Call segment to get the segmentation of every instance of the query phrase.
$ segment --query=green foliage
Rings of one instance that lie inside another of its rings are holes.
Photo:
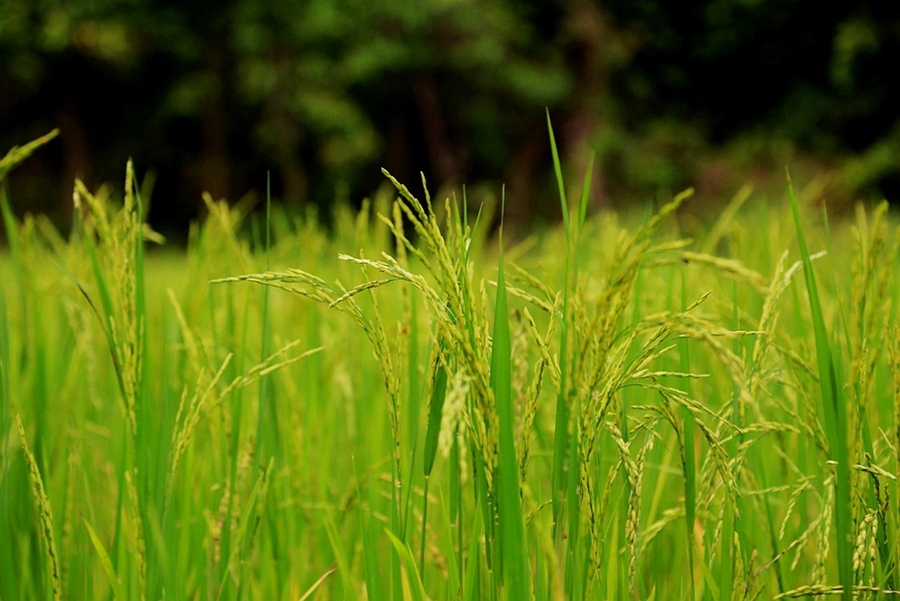
[[[209,216],[196,230],[185,254],[143,250],[149,231],[130,166],[121,207],[106,191],[76,187],[81,227],[66,241],[47,222],[4,215],[15,253],[0,260],[0,413],[1,591],[3,598],[578,599],[735,599],[886,595],[896,589],[900,351],[896,326],[898,229],[884,206],[823,228],[809,216],[810,190],[790,190],[792,205],[769,206],[740,194],[698,244],[682,236],[676,213],[691,191],[673,197],[655,215],[586,214],[585,194],[565,223],[524,241],[496,245],[451,197],[440,206],[389,177],[399,196],[379,195],[360,213],[339,211],[329,235],[312,216],[295,220],[273,205],[265,255],[238,234],[243,213],[206,197]],[[411,350],[412,321],[434,351],[428,359]],[[568,463],[566,483],[555,480],[560,453]],[[559,399],[570,409],[559,427]]]
[[[260,177],[261,165],[275,170],[280,196],[288,202],[313,201],[325,205],[343,188],[368,194],[377,184],[377,168],[386,165],[411,176],[424,169],[442,180],[461,180],[468,170],[500,175],[523,137],[522,120],[548,106],[557,106],[572,87],[572,73],[564,66],[561,54],[541,43],[529,20],[504,2],[471,0],[410,2],[342,0],[311,0],[299,3],[282,0],[247,1],[169,6],[143,0],[126,3],[110,0],[75,6],[55,1],[12,0],[4,4],[4,21],[0,28],[0,56],[10,57],[0,68],[0,87],[17,92],[0,98],[0,115],[27,113],[29,120],[63,122],[66,160],[94,173],[119,172],[117,156],[73,157],[68,141],[93,147],[109,135],[121,149],[164,173],[166,192],[187,202],[184,189],[169,189],[178,161],[193,165],[193,173],[183,173],[193,192],[209,191],[216,197],[228,195],[230,185]],[[50,107],[50,113],[33,114],[27,108],[37,95]],[[0,121],[6,135],[17,124]],[[92,86],[103,87],[103,96],[88,91]]]

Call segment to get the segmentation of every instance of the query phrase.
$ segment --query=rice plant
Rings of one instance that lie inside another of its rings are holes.
[[[898,228],[885,203],[839,219],[816,210],[814,188],[787,187],[787,198],[767,200],[741,189],[716,219],[688,235],[680,217],[692,194],[688,189],[649,214],[588,213],[590,176],[570,190],[548,126],[563,223],[516,238],[503,234],[503,208],[512,198],[475,203],[466,194],[433,200],[424,179],[416,192],[384,172],[390,186],[355,211],[339,206],[328,229],[311,213],[296,215],[268,202],[265,217],[205,195],[206,217],[193,227],[186,251],[171,251],[145,223],[146,195],[130,162],[122,191],[74,183],[75,225],[66,239],[41,216],[16,220],[1,181],[0,200],[9,247],[0,259],[0,598],[227,599],[765,599],[825,596],[879,599],[898,594],[898,479],[900,475],[900,347],[896,317]],[[0,179],[44,142],[43,138],[0,159]]]

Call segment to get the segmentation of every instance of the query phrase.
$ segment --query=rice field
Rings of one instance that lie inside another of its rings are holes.
[[[564,182],[558,158],[554,159],[564,223],[515,237],[495,228],[506,200],[476,205],[464,197],[431,198],[421,183],[399,182],[355,211],[340,206],[327,229],[313,213],[297,218],[272,205],[264,220],[207,195],[207,216],[193,228],[186,251],[169,251],[143,221],[144,199],[130,163],[122,191],[74,184],[75,224],[65,239],[43,217],[14,218],[3,188],[0,197],[9,244],[0,265],[0,599],[557,600],[677,599],[894,598],[900,586],[898,535],[900,458],[900,331],[897,326],[897,223],[884,203],[828,223],[812,188],[786,184],[784,198],[762,198],[742,189],[708,225],[680,220],[679,207],[692,201],[688,190],[655,211],[624,215],[587,212],[589,182]],[[0,178],[41,144],[39,140],[0,159]]]

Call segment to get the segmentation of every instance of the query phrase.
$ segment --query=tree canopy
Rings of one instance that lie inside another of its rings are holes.
[[[692,183],[699,176],[702,157],[736,139],[789,141],[790,147],[845,161],[841,178],[856,193],[900,194],[898,91],[892,82],[900,41],[900,10],[887,3],[864,2],[831,7],[807,0],[710,0],[673,4],[656,0],[592,2],[588,0],[252,0],[180,2],[152,0],[0,0],[0,145],[7,148],[59,127],[60,141],[13,176],[13,200],[20,209],[43,210],[65,221],[65,201],[74,176],[93,184],[119,180],[126,157],[157,174],[151,219],[177,225],[194,216],[203,190],[232,199],[262,185],[271,168],[276,195],[287,203],[326,205],[337,197],[362,198],[381,183],[380,166],[411,182],[421,170],[435,185],[502,181],[528,212],[553,210],[535,204],[547,164],[545,107],[558,125],[565,155],[576,164],[590,146],[598,152],[598,192],[606,197],[651,195]]]

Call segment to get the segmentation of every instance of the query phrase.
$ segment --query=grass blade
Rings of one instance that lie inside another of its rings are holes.
[[[247,499],[245,509],[237,528],[231,553],[227,560],[227,565],[231,566],[235,563],[244,545],[252,519],[260,513],[258,497],[265,494],[272,469],[275,460],[270,460],[267,467],[258,477]],[[223,593],[231,570],[225,569],[218,587],[218,599]]]
[[[334,573],[337,569],[335,566],[327,571],[300,597],[299,601],[305,601],[310,598],[310,597],[329,576]]]
[[[447,390],[448,376],[440,357],[443,350],[439,349],[435,354],[433,365],[433,384],[431,390],[431,396],[424,448],[424,457],[423,468],[425,477],[428,478],[431,474],[438,449],[438,445],[443,408]]]
[[[853,597],[852,580],[853,527],[851,514],[850,475],[850,460],[847,436],[847,410],[845,393],[832,351],[832,345],[826,328],[811,258],[804,234],[796,195],[788,171],[787,176],[788,188],[804,270],[808,295],[813,322],[820,386],[830,458],[836,465],[835,502],[835,519],[839,575],[843,600],[848,601]]]
[[[407,545],[394,535],[389,529],[385,529],[385,532],[400,557],[402,564],[404,599],[412,599],[412,601],[426,601],[426,596],[423,584],[414,559]]]
[[[4,435],[0,444],[0,454],[2,458],[0,465],[0,574],[15,574],[13,545],[15,521],[12,517],[12,475],[10,457],[10,437]],[[11,426],[10,361],[9,328],[3,326],[0,330],[0,432],[4,433],[9,432]],[[0,579],[0,597],[12,598],[15,591],[13,577]],[[0,323],[9,324],[6,306],[5,290],[0,278]]]
[[[570,269],[572,249],[572,236],[569,221],[569,212],[559,155],[548,111],[547,116],[547,123],[554,166],[561,206],[567,243],[563,290],[563,301],[560,325],[560,349],[559,360],[560,380],[555,413],[551,481],[551,501],[554,520],[555,537],[559,540],[562,534],[563,513],[568,485],[568,467],[573,463],[568,454],[570,449],[569,440],[569,431],[570,411],[568,393],[568,336],[569,314]]]
[[[435,353],[431,391],[431,395],[426,435],[423,452],[424,457],[423,468],[425,481],[424,488],[422,514],[422,530],[420,556],[420,565],[424,576],[424,565],[425,543],[427,528],[428,504],[428,491],[430,478],[437,452],[442,416],[442,411],[445,401],[448,377],[440,356],[440,349]]]
[[[352,577],[353,573],[339,532],[332,516],[330,514],[326,516],[324,525],[334,556],[336,565],[344,587],[344,597],[337,595],[336,598],[348,598],[353,589]]]
[[[109,556],[102,542],[86,518],[82,517],[87,530],[92,544],[98,555],[101,566],[108,578],[113,592],[114,599],[123,601],[127,599],[124,589],[116,573]]]
[[[481,599],[482,595],[480,579],[481,569],[481,555],[479,552],[480,542],[484,535],[484,522],[482,517],[484,513],[481,505],[482,501],[479,499],[476,504],[476,509],[474,513],[474,521],[470,533],[466,566],[465,569],[465,580],[463,588],[463,600],[470,601]]]
[[[571,239],[572,232],[571,228],[568,203],[567,204],[565,187],[562,172],[561,163],[549,113],[547,109],[546,114],[547,124],[549,133],[553,163],[561,205],[564,228],[566,233],[567,239]]]
[[[380,576],[381,572],[379,565],[379,550],[376,545],[380,529],[372,524],[367,513],[374,504],[374,490],[370,487],[368,491],[368,509],[361,502],[357,508],[361,532],[363,533],[362,552],[364,564],[364,577],[368,598],[374,601],[380,601],[387,598]],[[359,478],[356,472],[355,457],[353,461],[354,477],[357,497],[362,498],[359,482]]]
[[[530,598],[530,581],[520,491],[514,436],[514,418],[511,389],[511,341],[503,260],[502,226],[501,224],[497,293],[494,316],[493,344],[491,358],[491,386],[496,403],[499,426],[499,453],[496,492],[498,499],[500,530],[500,550],[502,579],[507,588],[508,599],[525,600]]]
[[[276,409],[272,397],[273,393],[271,378],[262,376],[259,381],[257,438],[256,436],[257,454],[265,461],[272,457],[278,456],[279,447]],[[269,287],[265,286],[262,291],[261,327],[262,331],[261,340],[261,358],[268,357],[270,345],[269,293]],[[265,259],[266,271],[270,270],[271,222],[271,197],[270,174],[267,174],[267,184],[265,238]]]
[[[684,481],[684,500],[691,597],[694,598],[694,530],[696,515],[696,471],[695,448],[695,417],[685,406],[681,407],[683,427],[683,450],[682,462]],[[680,368],[682,373],[691,373],[690,351],[688,338],[682,336],[678,341],[681,363]],[[683,270],[682,278],[681,310],[685,311],[687,307],[686,275]],[[691,398],[691,378],[681,378],[681,385],[684,392]]]
[[[734,547],[735,530],[738,526],[737,519],[738,509],[736,505],[737,499],[733,499],[726,487],[724,500],[720,565],[719,570],[719,583],[720,599],[731,599],[733,595],[734,583],[734,567],[736,563],[736,553]],[[732,405],[732,412],[731,419],[736,428],[740,428],[740,391],[737,384],[733,384]],[[733,318],[732,329],[737,332],[740,328],[737,283],[733,282]],[[737,439],[733,435],[726,444],[728,456],[732,458],[737,458]],[[736,337],[733,350],[739,356],[739,341]],[[740,473],[733,473],[734,481],[739,481]]]
[[[589,156],[588,162],[585,173],[585,176],[582,188],[582,193],[579,211],[579,218],[578,223],[580,236],[582,230],[586,219],[588,205],[590,197],[590,193],[592,188],[592,180],[595,157],[595,152],[592,150]]]

